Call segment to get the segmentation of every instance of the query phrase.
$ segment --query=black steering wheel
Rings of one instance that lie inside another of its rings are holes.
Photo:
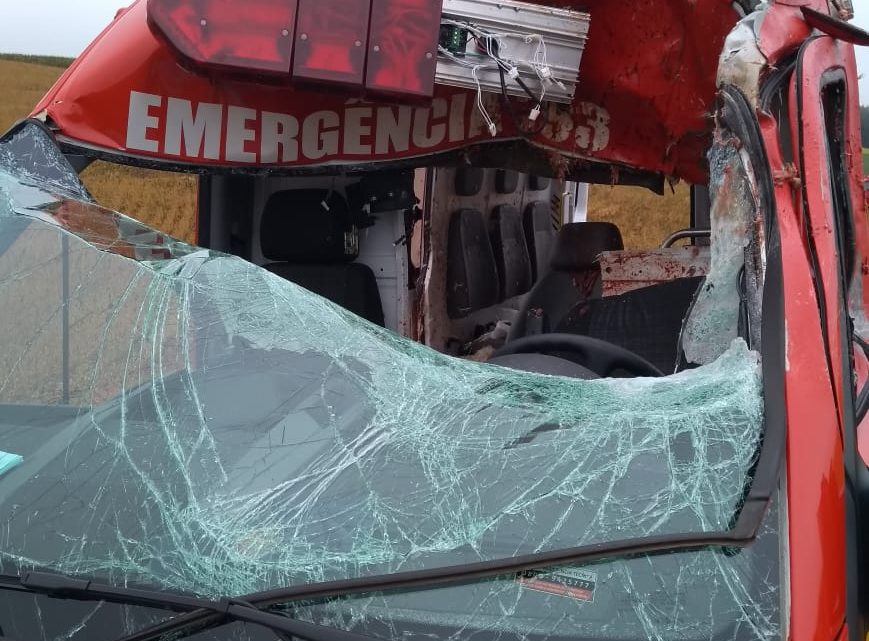
[[[661,377],[665,374],[654,365],[642,357],[618,345],[583,335],[560,333],[547,333],[528,336],[509,342],[493,354],[492,358],[510,355],[535,353],[552,355],[572,361],[592,371],[602,377],[607,377],[614,371],[623,370],[639,377]]]

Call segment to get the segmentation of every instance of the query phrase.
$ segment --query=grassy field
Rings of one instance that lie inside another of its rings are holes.
[[[590,220],[601,220],[615,223],[620,228],[627,249],[642,249],[656,247],[673,231],[690,227],[690,189],[682,183],[672,191],[667,187],[664,196],[658,196],[643,188],[635,187],[612,187],[593,185],[590,190],[588,209]]]
[[[110,208],[125,213],[175,237],[190,242],[195,242],[195,225],[196,177],[189,175],[140,169],[101,162],[95,162],[83,172],[82,179],[97,201]],[[0,55],[0,85],[4,90],[0,96],[0,132],[4,131],[16,121],[27,116],[40,99],[63,72],[63,67],[6,59]]]
[[[139,169],[95,161],[82,175],[82,179],[96,199],[105,206],[125,213],[177,238],[190,242],[195,242],[195,226],[196,178],[190,175]],[[683,184],[661,198],[642,188],[593,186],[590,194],[589,211],[591,220],[608,220],[620,226],[627,248],[656,247],[671,231],[689,226],[689,190]],[[0,85],[4,90],[0,96],[0,132],[4,131],[16,121],[26,116],[59,76],[69,60],[0,55]]]
[[[38,64],[38,65],[65,68],[69,66],[74,59],[72,58],[53,56],[42,56],[22,54],[4,53],[0,53],[0,60]]]

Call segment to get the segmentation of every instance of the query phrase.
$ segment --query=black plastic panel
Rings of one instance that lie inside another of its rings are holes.
[[[551,178],[535,175],[531,175],[529,178],[528,187],[530,191],[541,191],[549,188],[551,182]]]
[[[511,194],[515,192],[518,187],[519,180],[519,176],[518,172],[510,170],[500,169],[496,171],[495,178],[495,185],[497,193],[502,194]]]

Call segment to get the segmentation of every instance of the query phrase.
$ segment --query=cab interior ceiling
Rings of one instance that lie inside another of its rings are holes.
[[[160,160],[143,156],[116,153],[88,147],[66,139],[50,121],[48,126],[55,132],[59,145],[70,164],[80,173],[95,160],[155,170],[194,173],[204,176],[217,175],[231,175],[273,177],[318,176],[359,176],[369,173],[387,172],[430,167],[471,167],[512,170],[524,173],[592,184],[644,187],[659,195],[663,195],[671,178],[661,173],[592,159],[567,157],[534,146],[523,139],[474,145],[465,148],[414,158],[389,161],[357,163],[330,163],[312,166],[206,166]]]

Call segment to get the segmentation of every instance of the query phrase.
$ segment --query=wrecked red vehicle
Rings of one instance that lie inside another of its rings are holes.
[[[864,640],[869,632],[869,512],[867,250],[854,47],[869,44],[869,35],[850,25],[849,0],[517,2],[513,0],[140,0],[118,14],[25,120],[0,139],[0,628],[11,639],[432,639],[697,639]],[[179,242],[94,202],[76,175],[95,160],[198,174],[198,248]],[[691,185],[691,213],[658,247],[625,248],[623,230],[588,209],[588,183],[641,186],[658,193],[680,180]]]

